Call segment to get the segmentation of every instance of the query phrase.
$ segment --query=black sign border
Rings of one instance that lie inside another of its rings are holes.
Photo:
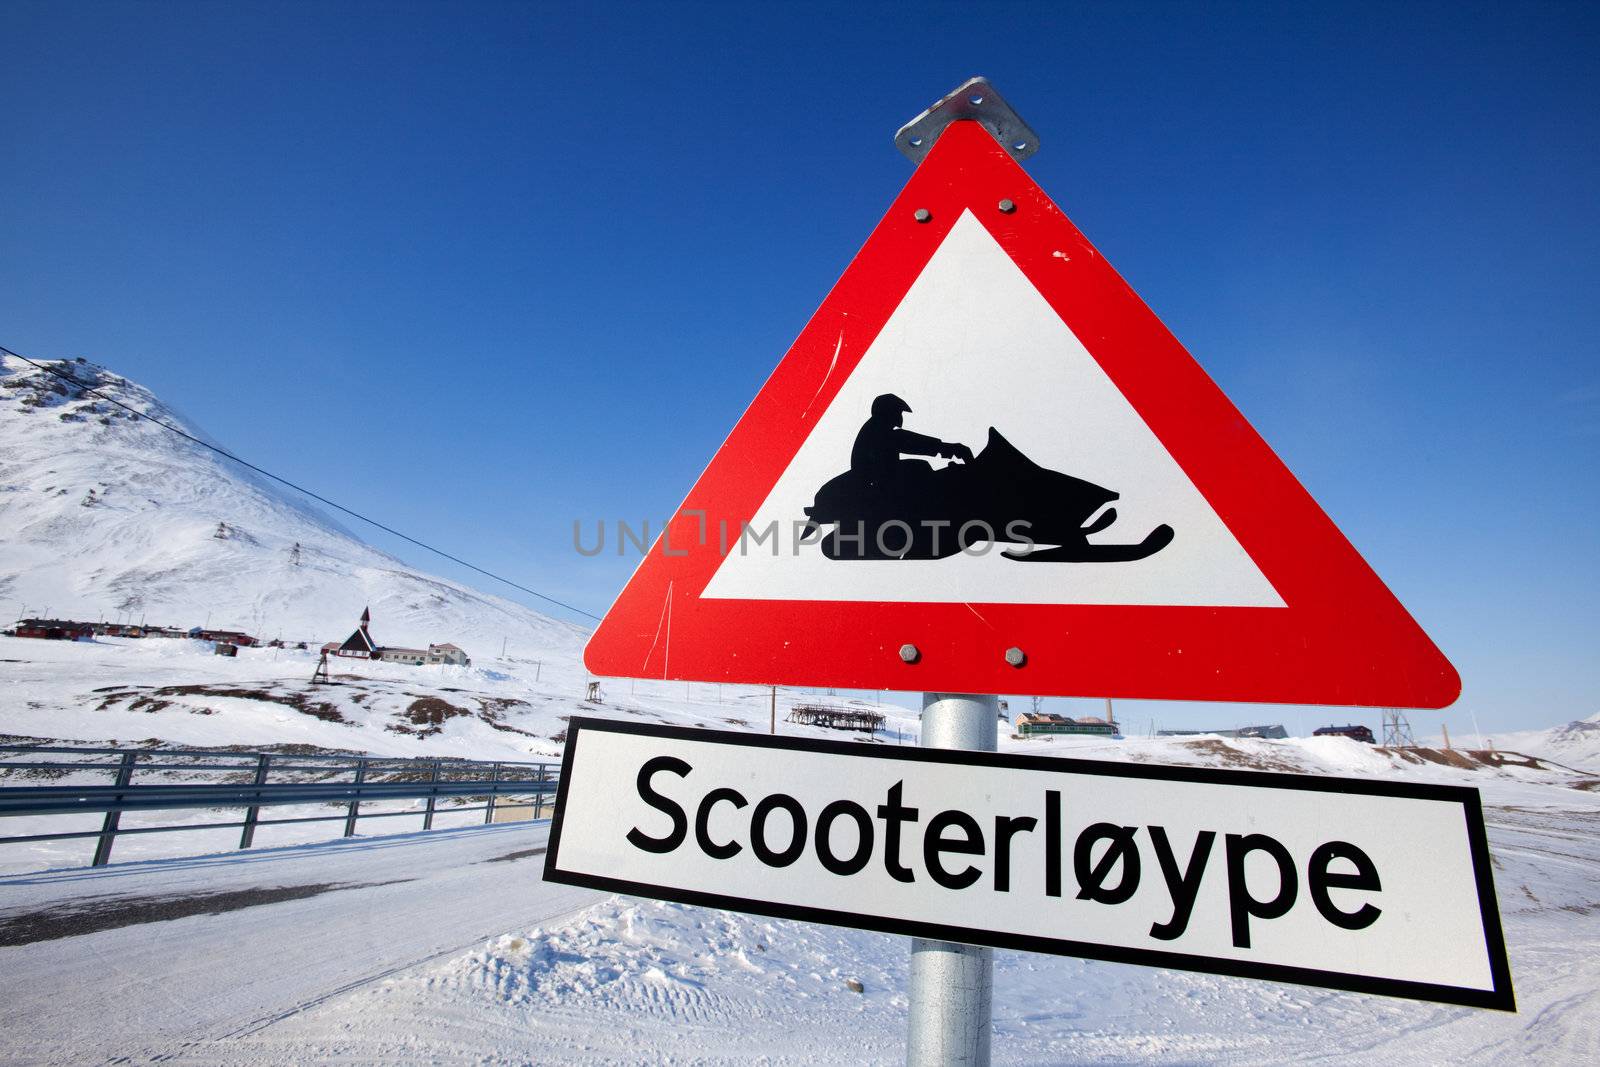
[[[575,715],[569,722],[543,875],[545,881],[698,906],[952,942],[1320,987],[1338,990],[1512,1012],[1516,1006],[1497,901],[1479,792],[1469,787],[1270,772],[1087,760],[1079,758],[890,746],[628,722]],[[754,748],[771,748],[843,755],[1153,780],[1278,788],[1460,803],[1464,814],[1493,986],[1490,990],[1367,976],[1315,969],[999,932],[723,895],[559,869],[559,853],[571,768],[580,736],[590,730]]]

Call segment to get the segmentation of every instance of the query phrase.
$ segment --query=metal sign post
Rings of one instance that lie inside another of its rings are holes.
[[[993,949],[913,937],[909,995],[907,1063],[911,1065],[938,1064],[987,1065],[990,1061],[993,978]],[[1020,161],[1037,151],[1038,138],[984,79],[974,77],[897,131],[896,146],[914,162],[920,163],[945,125],[961,119],[977,120]],[[998,697],[924,693],[921,732],[921,747],[995,751]]]
[[[584,719],[569,723],[558,807],[546,857],[545,880],[912,938],[907,1057],[911,1064],[988,1064],[995,946],[1512,1010],[1514,1003],[1476,791],[1204,768],[1169,768],[995,750],[1000,701],[973,691],[1077,697],[1111,697],[1436,708],[1461,692],[1454,668],[1230,401],[1021,166],[1039,139],[984,79],[971,79],[900,130],[894,143],[918,168],[702,474],[585,646],[584,662],[594,676],[925,693],[918,749],[775,735],[775,688],[769,695],[769,736]]]
[[[991,948],[913,937],[909,992],[907,1063],[911,1065],[989,1065],[990,1058],[993,976],[993,952]],[[927,693],[923,699],[921,746],[927,748],[960,749],[993,752],[996,748],[998,697]]]

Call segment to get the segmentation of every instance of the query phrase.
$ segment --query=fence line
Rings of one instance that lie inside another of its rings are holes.
[[[536,820],[552,809],[559,782],[559,763],[388,758],[318,754],[164,749],[130,749],[0,744],[0,778],[11,779],[18,775],[56,777],[85,772],[108,774],[110,784],[0,786],[0,816],[104,814],[100,829],[0,836],[0,844],[94,838],[93,866],[106,865],[118,836],[211,829],[240,829],[239,849],[250,848],[260,826],[343,821],[343,837],[354,837],[359,820],[421,815],[424,830],[432,829],[440,800],[483,800],[482,804],[452,805],[450,813],[484,812],[484,823],[493,822],[498,804],[518,798],[531,802]],[[242,819],[215,822],[122,827],[123,812],[243,807]],[[339,814],[268,818],[261,815],[262,808],[298,804],[341,805]],[[422,811],[362,812],[363,802],[424,798]],[[225,775],[234,781],[135,781],[136,775],[170,777],[179,773],[190,776]],[[295,779],[272,781],[273,774]]]

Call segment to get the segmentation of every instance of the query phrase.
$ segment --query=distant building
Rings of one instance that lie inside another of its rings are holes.
[[[1368,726],[1356,724],[1340,726],[1332,725],[1320,727],[1314,730],[1313,736],[1340,736],[1349,738],[1353,740],[1370,744],[1376,744],[1376,739]]]
[[[141,638],[147,635],[146,628],[139,624],[108,622],[100,622],[94,625],[94,633],[99,636],[111,636],[131,638]]]
[[[1288,735],[1286,730],[1281,724],[1249,726],[1228,729],[1206,730],[1164,729],[1157,731],[1158,736],[1182,737],[1187,736],[1212,735],[1229,738],[1286,739]]]
[[[94,624],[94,633],[98,636],[106,636],[128,638],[147,638],[151,637],[184,638],[191,636],[193,631],[155,625],[124,623],[109,621],[101,621]]]
[[[93,623],[64,620],[31,618],[19,621],[15,633],[17,637],[53,640],[69,640],[92,639],[95,628]]]
[[[431,644],[427,650],[411,649],[385,646],[378,648],[372,658],[388,662],[394,662],[416,665],[448,664],[453,665],[470,666],[470,658],[458,646],[447,644]]]
[[[240,647],[252,647],[258,643],[255,637],[241,631],[214,629],[195,627],[188,632],[189,637],[193,639],[230,644]]]
[[[378,646],[370,635],[370,609],[364,609],[357,629],[342,643],[330,642],[322,647],[325,653],[348,658],[362,658],[411,665],[449,665],[470,666],[470,659],[462,649],[450,643],[430,644],[426,650],[400,647]]]
[[[1090,716],[1075,719],[1053,713],[1020,713],[1016,718],[1016,733],[1023,737],[1048,734],[1070,734],[1115,737],[1119,735],[1119,727],[1116,722]]]
[[[341,644],[330,643],[324,646],[324,651],[330,651],[337,656],[349,658],[376,658],[377,647],[370,637],[369,628],[371,618],[369,609],[364,609],[359,621],[358,628]]]

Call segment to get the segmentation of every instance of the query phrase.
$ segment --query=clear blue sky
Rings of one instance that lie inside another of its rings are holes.
[[[570,548],[573,517],[658,518],[670,512],[910,173],[889,140],[896,127],[969,74],[986,73],[1042,135],[1028,168],[1215,377],[1461,669],[1466,712],[1490,731],[1544,724],[1600,711],[1600,473],[1600,179],[1600,10],[1593,5],[806,4],[37,4],[10,0],[0,10],[6,65],[0,121],[0,342],[33,357],[86,356],[146,383],[244,456],[553,595],[602,612],[635,561],[578,559]],[[1295,711],[1159,705],[1124,712],[1176,725],[1286,718]],[[376,535],[373,540],[421,566],[471,577]]]

